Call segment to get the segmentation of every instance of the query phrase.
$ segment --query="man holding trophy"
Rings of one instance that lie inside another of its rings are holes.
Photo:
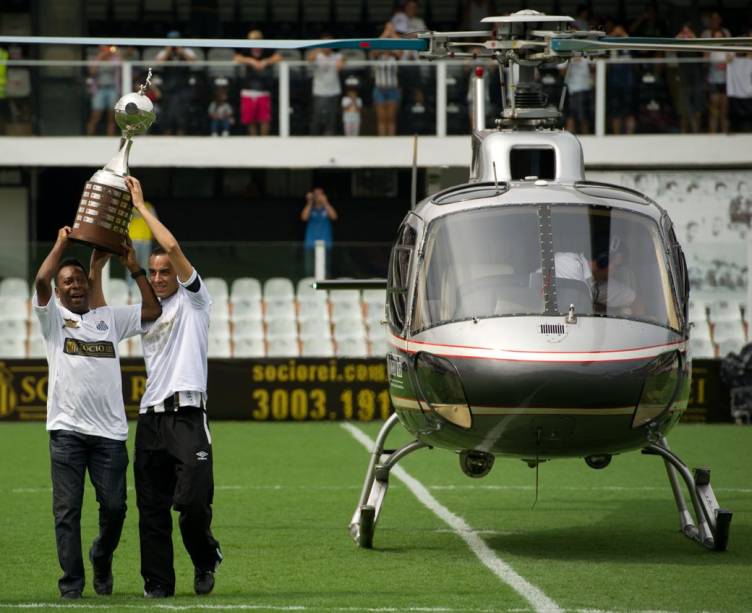
[[[172,234],[145,205],[141,184],[127,173],[127,156],[129,145],[121,142],[121,153],[103,170],[95,174],[87,185],[76,219],[79,224],[79,240],[86,242],[114,240],[115,235],[127,231],[131,203],[140,214],[159,245],[149,260],[149,279],[162,308],[162,316],[142,330],[142,344],[148,383],[141,403],[136,434],[134,468],[139,520],[141,571],[144,581],[144,596],[161,599],[175,594],[175,577],[173,561],[171,508],[181,513],[179,523],[182,539],[194,565],[194,592],[208,595],[214,588],[214,573],[222,558],[219,544],[211,532],[213,489],[212,441],[207,422],[208,334],[211,299],[206,287]],[[115,106],[121,108],[122,127],[133,132],[146,129],[137,108],[152,109],[138,96],[146,97],[141,93],[127,95]],[[101,286],[95,284],[97,304],[105,304]],[[118,211],[126,206],[129,213],[124,224]]]
[[[119,308],[90,308],[91,285],[83,265],[75,259],[59,260],[69,243],[71,228],[65,227],[59,231],[57,241],[37,273],[32,303],[45,340],[49,372],[47,414],[57,549],[60,565],[64,573],[58,584],[62,598],[79,599],[84,587],[84,572],[80,533],[80,521],[86,470],[94,486],[99,507],[99,533],[90,550],[89,557],[93,565],[95,591],[99,594],[111,594],[113,583],[111,568],[113,552],[118,544],[126,512],[126,471],[128,460],[125,442],[128,434],[121,384],[118,342],[139,333],[143,322],[156,320],[161,313],[161,307],[138,265],[132,248],[124,243],[122,261],[137,279],[143,303]],[[94,250],[91,261],[91,279],[97,278],[110,254]],[[53,300],[51,282],[54,277],[57,302]]]

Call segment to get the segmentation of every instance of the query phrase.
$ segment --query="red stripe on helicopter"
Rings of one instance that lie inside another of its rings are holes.
[[[484,348],[468,346],[434,344],[421,341],[412,341],[389,334],[389,341],[392,346],[408,353],[414,353],[424,350],[439,356],[462,358],[486,359],[504,361],[535,362],[605,362],[639,360],[652,358],[672,349],[683,349],[687,342],[682,340],[664,344],[616,350],[611,350],[579,352],[543,351],[531,351]]]

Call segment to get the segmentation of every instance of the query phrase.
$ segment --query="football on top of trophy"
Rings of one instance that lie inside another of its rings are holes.
[[[114,108],[116,122],[125,135],[130,136],[145,133],[153,123],[155,119],[154,107],[152,101],[144,94],[140,92],[134,92],[125,95],[118,100]]]
[[[152,71],[149,67],[145,83],[139,86],[139,91],[127,94],[119,99],[114,107],[116,124],[121,128],[124,137],[129,138],[135,135],[145,133],[156,119],[153,103],[145,93],[151,83]]]

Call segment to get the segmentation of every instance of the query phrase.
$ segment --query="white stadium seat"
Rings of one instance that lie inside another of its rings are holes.
[[[234,340],[249,338],[260,339],[264,339],[264,332],[263,323],[259,320],[242,320],[233,322],[233,327],[232,335]]]
[[[298,317],[301,322],[310,319],[317,319],[327,321],[329,320],[329,315],[328,306],[325,301],[323,302],[310,302],[306,301],[304,302],[300,302],[300,308]]]
[[[264,300],[268,302],[274,299],[281,299],[279,298],[294,300],[295,294],[293,285],[290,279],[282,277],[274,277],[267,280],[263,286],[263,292]]]
[[[323,339],[327,339],[331,338],[331,331],[328,321],[320,319],[307,319],[300,322],[300,339],[304,341],[318,338]]]
[[[0,297],[0,318],[15,319],[27,319],[29,315],[29,303],[26,299],[19,297]]]
[[[707,313],[705,304],[690,300],[689,304],[688,313],[688,317],[690,321],[698,321],[707,319]]]
[[[27,337],[27,320],[19,318],[4,318],[0,318],[0,338],[19,338],[25,340]]]
[[[263,309],[260,301],[257,300],[253,301],[230,302],[231,312],[231,317],[233,321],[255,320],[260,321],[263,319]]]
[[[689,348],[691,356],[694,358],[711,358],[715,357],[715,348],[709,339],[700,339],[690,338]]]
[[[269,341],[280,338],[289,339],[297,339],[297,325],[295,320],[287,319],[276,319],[268,322],[267,337]]]
[[[286,338],[278,337],[276,338],[270,338],[268,344],[267,357],[297,357],[299,353],[298,341],[294,338]]]
[[[231,357],[231,346],[229,337],[225,338],[210,336],[208,346],[208,357],[213,358],[227,358]]]
[[[372,340],[370,346],[370,355],[373,357],[383,357],[387,354],[389,347],[385,337],[377,340],[376,339]]]
[[[360,291],[353,289],[346,289],[342,290],[332,290],[329,295],[329,299],[332,304],[347,302],[358,304],[360,304]]]
[[[234,340],[234,345],[233,356],[246,358],[253,357],[262,357],[266,356],[265,343],[262,338],[255,338],[245,337]]]
[[[268,322],[279,320],[290,320],[294,321],[296,318],[296,310],[294,302],[293,302],[288,299],[281,299],[281,302],[277,302],[267,303],[265,311],[265,320]]]
[[[332,305],[332,321],[335,322],[348,319],[362,319],[362,310],[360,302],[334,302]]]
[[[744,345],[744,341],[737,339],[728,339],[723,341],[718,344],[718,356],[722,358],[726,356],[730,353],[739,353]]]
[[[305,357],[334,357],[334,348],[330,339],[318,338],[310,338],[303,341],[302,356]]]
[[[46,357],[46,345],[44,340],[41,335],[39,336],[31,336],[28,341],[28,358],[42,358]]]
[[[729,298],[722,298],[714,301],[710,306],[710,321],[714,322],[727,321],[741,321],[741,311],[738,303],[735,299]]]
[[[691,339],[711,341],[710,328],[707,322],[703,320],[699,321],[691,321],[690,337]]]
[[[312,287],[312,283],[316,280],[312,277],[305,277],[298,282],[296,292],[297,299],[302,302],[305,301],[326,302],[329,293],[325,290],[319,290]]]
[[[386,341],[387,336],[386,331],[386,327],[381,325],[367,327],[367,336],[368,340],[372,342],[377,341]]]
[[[362,338],[348,338],[337,341],[337,356],[354,357],[368,357],[368,352],[365,340]]]
[[[363,302],[366,307],[366,314],[370,317],[372,313],[379,313],[383,315],[385,311],[386,295],[386,289],[367,289],[363,291]]]
[[[25,279],[9,277],[0,281],[0,297],[15,297],[27,300],[30,298],[29,288]]]
[[[250,277],[244,277],[233,280],[230,298],[232,303],[251,301],[260,301],[262,297],[261,285],[258,279]]]
[[[210,309],[210,322],[221,321],[228,321],[230,317],[229,305],[226,299],[213,299]]]
[[[342,340],[349,339],[365,340],[365,329],[361,320],[355,319],[336,321],[334,328],[334,337],[338,342]]]
[[[229,293],[227,283],[224,279],[217,277],[210,277],[202,279],[211,297],[214,302],[222,301],[227,302],[229,297]]]
[[[9,337],[5,338],[0,338],[0,358],[26,358],[26,342],[25,338],[14,338]]]
[[[228,339],[231,335],[230,324],[229,320],[214,320],[210,321],[208,333],[209,338],[217,338]]]
[[[721,343],[728,340],[737,340],[743,343],[745,339],[743,326],[741,320],[733,321],[729,320],[716,322],[713,327],[713,339],[715,343]]]

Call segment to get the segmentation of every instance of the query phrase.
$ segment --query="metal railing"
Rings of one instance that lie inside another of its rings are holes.
[[[152,67],[164,85],[179,70],[185,74],[184,88],[191,88],[191,126],[187,133],[208,134],[207,108],[212,98],[215,78],[226,78],[229,101],[238,120],[238,98],[246,76],[246,68],[232,61],[199,61],[187,63],[146,61],[103,62],[58,60],[13,60],[7,62],[8,76],[7,96],[14,114],[9,124],[21,122],[31,126],[11,133],[54,134],[83,134],[89,107],[87,86],[95,86],[96,75],[88,74],[91,67],[118,71],[118,92],[134,91],[147,67]],[[586,98],[593,134],[602,136],[608,133],[609,121],[613,116],[608,88],[608,70],[626,64],[633,67],[634,84],[630,111],[639,133],[680,132],[685,104],[682,98],[690,88],[705,114],[710,94],[706,78],[708,58],[609,58],[592,61],[592,88]],[[459,61],[436,62],[400,61],[396,65],[401,97],[397,133],[410,134],[417,132],[439,136],[468,133],[470,126],[469,81],[473,64]],[[308,134],[311,99],[311,63],[304,61],[283,60],[274,66],[272,99],[276,100],[272,134],[284,137]],[[363,104],[363,134],[375,134],[372,93],[374,69],[382,64],[377,61],[347,60],[341,75],[343,95],[351,82]],[[487,65],[487,70],[488,126],[499,110],[501,79],[496,65]],[[543,78],[549,99],[559,101],[564,74],[554,69]],[[647,123],[643,118],[656,104],[664,118],[659,126]],[[175,98],[171,91],[163,91],[158,104],[166,108]],[[688,79],[679,66],[695,65],[697,78]],[[232,133],[241,134],[241,127],[236,124]],[[569,117],[566,104],[563,117]]]

